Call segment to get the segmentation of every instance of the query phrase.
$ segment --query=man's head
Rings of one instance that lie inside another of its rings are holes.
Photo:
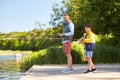
[[[69,22],[70,20],[70,16],[67,12],[64,16],[64,20],[65,22]]]
[[[91,31],[92,25],[91,24],[87,24],[83,27],[85,27],[85,31],[87,32]]]

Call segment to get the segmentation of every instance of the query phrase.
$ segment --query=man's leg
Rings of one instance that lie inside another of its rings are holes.
[[[71,43],[69,42],[67,42],[63,44],[63,48],[64,54],[65,54],[67,58],[68,68],[61,72],[66,73],[68,73],[73,72],[72,63],[71,48]]]
[[[68,64],[68,69],[72,69],[72,57],[70,53],[66,53]]]
[[[67,57],[68,69],[72,69],[72,62],[71,49],[71,42],[67,42],[63,44],[63,49],[64,53]]]

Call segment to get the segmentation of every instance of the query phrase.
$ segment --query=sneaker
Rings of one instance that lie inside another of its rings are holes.
[[[92,70],[86,70],[88,71],[84,72],[85,73],[92,73]]]
[[[65,69],[61,72],[64,73],[71,73],[75,71],[72,69]]]
[[[92,72],[96,71],[96,68],[95,68],[91,70],[93,71]]]

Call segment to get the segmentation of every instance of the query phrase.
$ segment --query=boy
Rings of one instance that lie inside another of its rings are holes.
[[[71,43],[74,33],[74,25],[70,19],[70,15],[66,13],[64,16],[64,22],[63,33],[58,33],[57,36],[62,37],[63,37],[62,41],[63,47],[63,51],[64,53],[67,57],[68,65],[67,69],[66,69],[61,72],[65,73],[69,73],[73,72],[72,63],[71,49]]]
[[[83,73],[89,73],[95,71],[96,69],[93,63],[92,58],[93,51],[95,48],[95,39],[96,35],[91,31],[92,25],[90,24],[86,24],[85,27],[86,34],[85,32],[83,39],[80,39],[80,42],[84,44],[85,58],[88,63],[89,66],[87,71]]]

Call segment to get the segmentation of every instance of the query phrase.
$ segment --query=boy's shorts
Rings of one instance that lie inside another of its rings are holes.
[[[66,42],[64,43],[63,44],[63,50],[64,54],[68,54],[71,53],[71,42]]]
[[[93,55],[93,51],[85,51],[85,57],[92,57]]]

